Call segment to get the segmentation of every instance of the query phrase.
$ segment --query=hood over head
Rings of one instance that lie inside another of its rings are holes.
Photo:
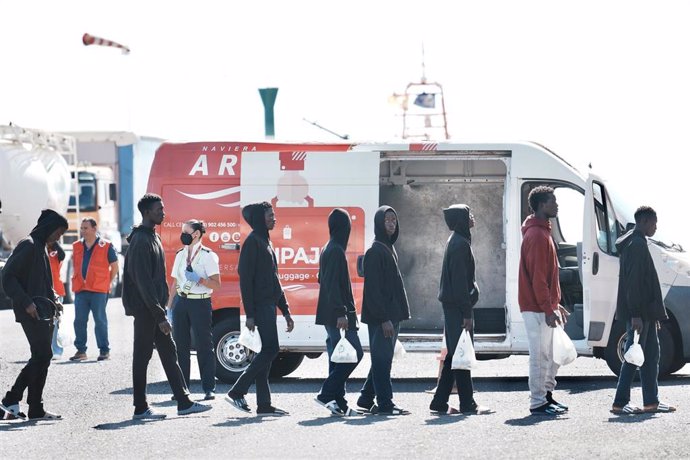
[[[242,215],[245,220],[251,227],[254,231],[269,239],[269,231],[266,225],[265,212],[272,206],[267,202],[263,202],[259,203],[253,203],[245,206],[242,210]]]
[[[527,217],[523,223],[521,231],[522,231],[523,236],[529,228],[536,227],[541,227],[545,229],[550,233],[552,228],[550,220],[546,220],[537,218],[533,213]]]
[[[351,222],[349,213],[345,210],[340,208],[335,208],[330,214],[328,218],[329,233],[331,240],[342,246],[346,251],[351,230]]]
[[[464,204],[455,204],[443,210],[445,221],[450,230],[454,231],[471,241],[470,224],[470,207]]]
[[[43,209],[36,225],[30,233],[31,237],[35,240],[46,242],[47,238],[55,231],[60,228],[68,229],[68,222],[66,218],[52,209]]]
[[[388,245],[393,245],[397,241],[399,234],[399,220],[393,235],[389,237],[385,229],[385,214],[389,211],[393,212],[397,216],[397,212],[392,207],[384,205],[384,206],[379,207],[375,214],[374,223],[375,240],[382,242]]]
[[[644,234],[639,230],[633,229],[618,238],[615,243],[616,249],[617,247],[618,254],[621,254],[624,249],[632,242],[633,237],[637,236],[639,237],[646,238]]]

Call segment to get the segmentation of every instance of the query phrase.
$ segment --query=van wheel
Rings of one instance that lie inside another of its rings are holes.
[[[286,376],[295,371],[300,365],[304,359],[305,355],[301,353],[296,353],[289,352],[285,353],[280,353],[274,360],[271,366],[270,377],[274,378],[278,378]]]
[[[616,321],[613,325],[608,344],[604,354],[607,364],[614,374],[619,375],[623,360],[624,349],[627,338],[627,334],[624,321]],[[673,335],[668,324],[663,323],[661,328],[658,332],[660,347],[659,374],[659,378],[664,378],[669,376],[674,371],[674,362],[677,366],[676,353],[676,348],[674,342]]]
[[[216,355],[216,377],[220,380],[226,383],[234,383],[249,365],[255,354],[238,343],[240,332],[236,321],[228,320],[224,320],[214,325],[213,329],[214,347]]]

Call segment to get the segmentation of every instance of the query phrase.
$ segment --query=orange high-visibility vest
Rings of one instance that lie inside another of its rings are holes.
[[[53,287],[55,291],[59,296],[64,297],[66,293],[64,285],[60,279],[60,269],[62,265],[62,262],[58,260],[57,251],[49,251],[49,259],[52,277],[53,283]]]
[[[103,239],[99,239],[92,249],[91,257],[87,269],[87,275],[85,281],[82,275],[82,266],[85,247],[81,239],[73,244],[73,265],[74,269],[72,279],[72,288],[75,293],[82,291],[105,293],[110,293],[110,264],[108,261],[108,253],[111,243]]]

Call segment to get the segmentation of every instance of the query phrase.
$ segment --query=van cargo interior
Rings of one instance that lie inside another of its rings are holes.
[[[472,246],[476,261],[476,276],[481,298],[475,308],[475,334],[506,334],[506,259],[503,224],[504,218],[504,193],[506,166],[503,160],[510,153],[498,152],[469,159],[466,152],[449,153],[433,160],[401,156],[382,160],[380,172],[380,203],[396,208],[400,224],[400,236],[396,244],[401,271],[404,278],[410,304],[411,320],[401,323],[402,332],[417,334],[442,330],[444,325],[442,307],[437,298],[443,255],[450,231],[445,222],[442,210],[453,204],[463,203],[469,205],[477,222],[472,231]]]

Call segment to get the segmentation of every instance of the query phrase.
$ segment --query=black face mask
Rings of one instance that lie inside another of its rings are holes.
[[[183,245],[187,246],[191,244],[193,240],[193,236],[191,234],[182,232],[180,236],[180,239]]]

